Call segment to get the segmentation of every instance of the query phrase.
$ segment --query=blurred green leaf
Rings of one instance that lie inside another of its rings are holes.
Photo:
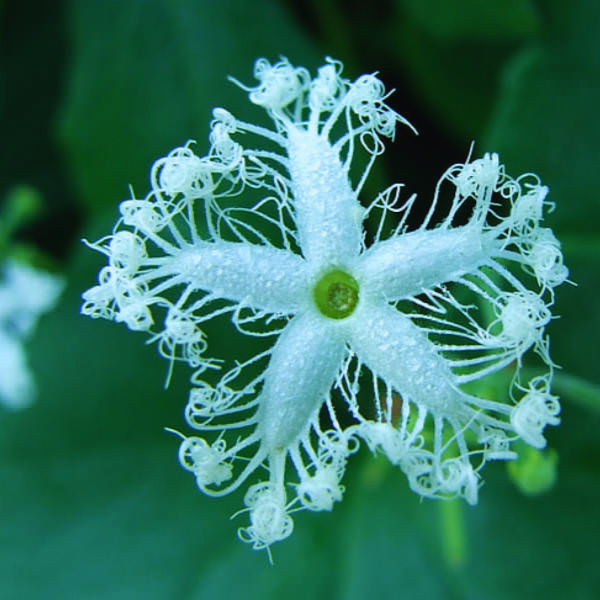
[[[561,0],[546,0],[539,5],[543,9],[545,24],[545,39],[549,47],[553,49],[554,53],[562,58],[562,62],[569,64],[585,64],[596,67],[600,66],[600,55],[598,51],[599,43],[598,32],[600,28],[600,6],[596,0],[572,0],[568,2]]]
[[[598,308],[598,296],[600,292],[600,272],[598,255],[589,255],[585,258],[573,258],[566,253],[565,261],[570,270],[570,278],[576,285],[564,285],[557,292],[557,298],[553,312],[557,318],[551,325],[550,330],[553,358],[571,374],[593,381],[598,381],[598,341],[600,334],[600,312]]]
[[[564,253],[570,260],[581,261],[585,261],[594,258],[600,261],[600,235],[580,233],[568,234],[561,234],[561,243]]]
[[[459,139],[464,146],[465,156],[472,140],[477,141],[495,103],[498,86],[498,74],[508,58],[524,42],[536,38],[539,33],[539,18],[530,1],[519,0],[497,3],[462,0],[453,3],[442,0],[397,0],[396,28],[390,50],[404,67],[415,91],[444,128]]]
[[[173,468],[172,459],[165,444],[137,442],[128,444],[103,444],[95,450],[64,445],[63,456],[47,455],[41,445],[27,457],[3,458],[0,464],[0,478],[11,483],[3,490],[0,541],[4,552],[0,567],[0,596],[4,598],[40,599],[55,598],[117,599],[182,597],[194,575],[193,562],[185,557],[212,557],[223,554],[226,538],[217,519],[206,519],[197,498],[185,493],[186,486]],[[100,436],[91,427],[87,433],[101,442]]]
[[[82,201],[90,208],[113,206],[128,196],[127,184],[132,183],[138,195],[146,195],[148,166],[157,158],[192,139],[198,140],[200,156],[204,153],[212,107],[223,106],[232,110],[251,111],[245,92],[226,80],[228,73],[251,84],[254,59],[262,55],[274,60],[282,53],[292,60],[298,56],[305,65],[316,62],[317,53],[278,2],[260,0],[250,3],[240,0],[217,2],[210,0],[129,0],[118,2],[95,0],[80,2],[73,0],[70,4],[70,27],[72,39],[72,69],[58,128],[73,178],[79,189]]]
[[[499,152],[510,173],[519,173],[525,170],[537,173],[550,188],[550,200],[556,202],[557,208],[548,218],[548,223],[561,231],[599,234],[600,206],[596,191],[597,140],[600,136],[600,121],[594,116],[600,103],[600,66],[582,62],[574,62],[551,48],[539,48],[520,53],[506,70],[502,91],[499,97],[485,148]],[[596,52],[600,53],[599,37]]]
[[[556,374],[553,382],[553,386],[556,391],[571,402],[578,404],[595,412],[600,412],[600,385],[589,381],[583,378],[574,376],[562,372]]]
[[[539,15],[533,0],[503,0],[499,2],[483,2],[479,0],[397,0],[412,19],[422,28],[433,36],[447,40],[466,39],[488,40],[528,36],[537,31],[539,27]]]

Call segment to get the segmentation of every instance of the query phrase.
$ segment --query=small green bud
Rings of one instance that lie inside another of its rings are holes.
[[[518,459],[507,464],[507,468],[509,476],[520,491],[525,495],[530,496],[534,496],[542,494],[550,490],[556,482],[557,472],[558,455],[556,451],[549,448],[542,451],[524,444],[519,444],[518,453]]]

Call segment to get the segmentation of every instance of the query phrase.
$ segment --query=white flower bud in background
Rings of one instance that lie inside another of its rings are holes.
[[[59,297],[64,285],[62,278],[11,259],[7,259],[0,267],[0,365],[2,366],[0,376],[0,404],[12,409],[22,408],[28,405],[35,399],[36,388],[33,374],[28,366],[24,344],[30,338],[41,315],[53,308]]]

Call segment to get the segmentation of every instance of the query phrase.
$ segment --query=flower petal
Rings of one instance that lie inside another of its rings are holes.
[[[474,271],[488,260],[489,256],[482,244],[483,236],[477,228],[465,226],[461,228],[424,230],[401,235],[376,244],[364,253],[357,263],[355,274],[363,295],[384,295],[389,302],[413,296],[443,283],[456,280],[466,273]]]
[[[463,397],[454,382],[455,377],[446,360],[437,351],[435,346],[417,326],[407,317],[389,305],[370,303],[360,307],[353,316],[349,326],[349,341],[351,348],[362,362],[379,377],[387,382],[402,396],[418,405],[425,406],[430,412],[446,417],[464,418],[466,411],[462,401]]]
[[[167,263],[168,269],[185,281],[191,289],[204,290],[217,297],[243,303],[248,306],[268,312],[292,313],[305,306],[310,299],[306,262],[300,257],[290,252],[271,247],[219,241],[214,243],[198,242],[185,248]]]
[[[361,227],[362,211],[355,192],[351,188],[347,173],[340,160],[337,152],[326,139],[314,132],[290,128],[288,150],[296,221],[302,253],[308,261],[316,261],[323,266],[330,264],[341,267],[340,261],[352,259],[358,255],[361,247],[362,234]]]
[[[258,425],[263,447],[270,451],[284,449],[294,444],[297,439],[305,434],[311,422],[318,417],[319,410],[335,380],[345,354],[345,338],[341,333],[341,329],[322,317],[309,312],[296,316],[285,328],[274,348],[266,374],[264,386],[259,402]]]

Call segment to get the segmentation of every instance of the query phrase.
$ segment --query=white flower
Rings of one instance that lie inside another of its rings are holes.
[[[412,211],[417,198],[400,199],[402,185],[394,184],[364,207],[357,200],[374,159],[383,151],[383,138],[393,138],[397,124],[410,125],[387,105],[384,85],[373,75],[363,75],[353,83],[341,77],[342,64],[328,59],[315,78],[283,59],[273,66],[261,58],[254,69],[260,85],[245,88],[252,102],[266,109],[274,124],[273,130],[239,120],[223,109],[215,109],[209,154],[199,159],[188,144],[153,164],[149,196],[124,202],[114,233],[91,246],[107,256],[109,264],[100,271],[99,285],[85,292],[82,313],[123,322],[132,329],[150,331],[167,360],[183,360],[195,368],[185,420],[204,437],[183,437],[179,462],[196,476],[197,485],[208,495],[222,496],[251,480],[244,502],[251,521],[238,535],[256,548],[266,548],[292,534],[291,510],[328,510],[342,498],[345,464],[361,439],[404,471],[412,489],[424,497],[463,497],[473,505],[477,500],[480,467],[487,460],[514,459],[511,443],[519,438],[540,447],[544,425],[558,423],[558,405],[548,389],[552,368],[544,328],[551,318],[552,287],[567,279],[558,242],[541,224],[547,190],[534,175],[509,178],[495,153],[451,168],[440,179],[434,198],[420,222]],[[228,314],[238,333],[259,337],[278,336],[274,344],[228,369],[208,355],[204,322]],[[520,369],[526,353],[537,360],[536,379],[529,383]],[[501,369],[513,374],[488,385],[484,383]],[[506,379],[512,383],[499,395],[498,381]],[[358,164],[363,174],[353,177]],[[211,371],[224,368],[219,378]]]
[[[9,258],[2,266],[3,279],[0,285],[0,363],[2,367],[0,378],[0,402],[9,408],[15,409],[25,407],[33,401],[36,393],[34,378],[28,366],[24,343],[30,337],[41,314],[51,309],[56,303],[64,285],[60,277],[44,272]]]

